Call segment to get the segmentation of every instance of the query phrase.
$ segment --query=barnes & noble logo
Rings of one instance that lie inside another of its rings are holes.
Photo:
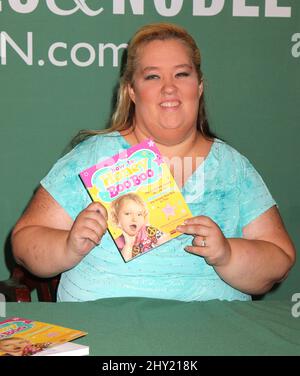
[[[114,15],[130,15],[139,16],[145,14],[145,4],[150,4],[158,15],[169,18],[179,15],[182,11],[184,6],[188,7],[187,11],[193,16],[218,16],[227,6],[231,6],[231,13],[233,17],[241,17],[292,18],[292,6],[279,5],[279,0],[271,0],[259,1],[254,5],[249,5],[246,0],[232,0],[231,2],[223,0],[193,0],[184,2],[184,0],[147,0],[147,3],[143,0],[93,0],[9,0],[5,2],[0,0],[0,17],[10,10],[19,14],[31,14],[44,6],[52,13],[59,16],[70,16],[76,13],[80,13],[90,17],[101,15],[107,15],[107,10]],[[126,43],[115,44],[111,42],[93,44],[82,41],[70,44],[65,41],[56,41],[48,46],[46,56],[40,56],[36,47],[38,42],[33,32],[27,31],[26,36],[13,35],[7,31],[0,29],[0,65],[5,66],[16,56],[28,66],[40,66],[51,65],[57,67],[65,67],[69,65],[74,65],[78,67],[87,67],[94,65],[101,67],[108,65],[118,68],[122,49],[128,47]],[[291,37],[291,57],[300,58],[300,33],[294,33]],[[111,9],[104,9],[104,4]],[[106,59],[110,59],[107,64]]]
[[[64,42],[55,42],[48,47],[47,62],[56,67],[63,67],[68,66],[71,62],[78,67],[87,67],[93,64],[96,64],[100,67],[104,67],[105,63],[105,57],[108,53],[112,58],[112,67],[119,67],[120,56],[124,49],[127,48],[127,43],[122,43],[118,45],[111,43],[100,43],[95,46],[86,42],[80,42],[70,46]],[[7,65],[8,58],[7,47],[8,46],[24,61],[26,65],[31,66],[35,65],[36,63],[41,67],[45,65],[46,61],[44,58],[38,58],[35,53],[35,46],[33,32],[27,32],[27,39],[25,47],[21,47],[19,41],[18,43],[6,32],[2,31],[0,34],[0,65]]]
[[[245,0],[232,0],[231,2],[227,1],[226,5],[230,4],[232,7],[232,16],[239,17],[257,17],[264,12],[264,17],[278,17],[282,18],[291,17],[291,6],[282,6],[278,5],[278,0],[273,0],[257,1],[258,5],[247,5]],[[89,16],[96,16],[104,12],[103,4],[104,0],[93,1],[85,0],[45,0],[45,3],[50,11],[55,14],[61,16],[69,16],[79,11]],[[225,0],[193,0],[188,4],[192,6],[192,16],[213,16],[217,15],[223,11],[225,4]],[[152,4],[159,15],[167,17],[172,17],[178,15],[183,8],[184,0],[152,0]],[[124,15],[129,4],[134,15],[144,15],[144,8],[145,0],[111,0],[112,4],[112,15]],[[26,14],[34,12],[39,7],[39,0],[8,0],[8,4],[12,10],[18,13]],[[0,0],[0,12],[3,12],[2,2]],[[124,6],[127,2],[127,8]]]

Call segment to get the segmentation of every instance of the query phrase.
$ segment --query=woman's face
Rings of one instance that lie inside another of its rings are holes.
[[[199,83],[197,73],[189,55],[187,47],[181,42],[175,39],[161,41],[157,40],[150,42],[141,48],[138,59],[138,65],[133,78],[133,85],[129,87],[129,93],[132,100],[135,104],[135,120],[136,126],[144,135],[164,144],[171,145],[182,141],[195,131],[198,112],[199,100],[203,90],[202,83]]]

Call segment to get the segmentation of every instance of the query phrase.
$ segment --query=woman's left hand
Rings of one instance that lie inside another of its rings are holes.
[[[205,258],[206,262],[210,265],[215,266],[221,266],[227,264],[231,255],[231,248],[229,242],[225,237],[218,225],[210,218],[206,216],[197,216],[186,220],[185,220],[184,224],[177,227],[177,230],[183,233],[195,236],[192,242],[192,246],[185,247],[186,251],[196,254]]]

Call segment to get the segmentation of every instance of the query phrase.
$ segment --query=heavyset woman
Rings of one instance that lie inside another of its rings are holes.
[[[216,138],[209,128],[204,106],[203,79],[200,67],[200,53],[192,37],[183,28],[170,24],[145,25],[133,37],[128,47],[127,61],[121,79],[117,106],[111,122],[111,128],[106,132],[96,132],[58,161],[44,179],[29,206],[14,228],[12,239],[15,259],[37,275],[47,277],[62,273],[58,293],[58,301],[83,301],[109,297],[132,296],[185,300],[234,299],[249,300],[253,294],[264,294],[276,283],[284,279],[295,261],[295,249],[285,229],[274,201],[262,179],[248,160],[238,152],[222,141]],[[128,263],[124,262],[107,231],[107,213],[100,203],[92,203],[78,176],[79,172],[147,138],[153,138],[161,153],[170,163],[170,168],[194,216],[177,228],[183,235]],[[183,167],[186,160],[191,161],[189,174]]]

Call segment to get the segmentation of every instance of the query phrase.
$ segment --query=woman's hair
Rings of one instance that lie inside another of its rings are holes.
[[[130,200],[141,206],[143,209],[143,216],[146,217],[148,213],[147,210],[146,206],[144,202],[140,197],[140,196],[134,193],[129,193],[119,197],[111,203],[110,210],[110,218],[112,222],[116,225],[118,225],[118,218],[120,210],[121,205],[127,200]]]
[[[127,50],[126,60],[122,66],[116,106],[113,114],[111,118],[110,127],[104,131],[87,131],[80,134],[91,135],[102,133],[106,133],[114,131],[119,131],[130,130],[134,125],[135,104],[131,99],[129,95],[129,86],[133,86],[133,77],[137,67],[141,49],[149,42],[157,40],[166,40],[175,39],[183,43],[187,48],[197,73],[199,84],[203,79],[201,68],[201,58],[199,49],[195,41],[189,33],[183,28],[174,24],[166,23],[156,23],[146,25],[139,29],[134,35],[130,41]],[[203,136],[211,139],[217,136],[210,130],[206,114],[204,102],[204,94],[203,92],[199,100],[199,105],[197,121],[197,129]]]

